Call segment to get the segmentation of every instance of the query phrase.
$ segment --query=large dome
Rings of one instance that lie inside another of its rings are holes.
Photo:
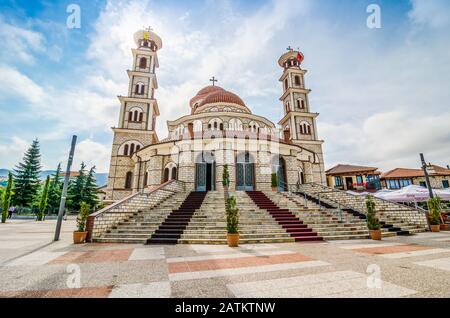
[[[200,90],[190,101],[190,107],[194,109],[204,106],[208,104],[221,103],[234,104],[246,107],[246,106],[242,99],[237,95],[222,88],[218,86],[207,86]]]

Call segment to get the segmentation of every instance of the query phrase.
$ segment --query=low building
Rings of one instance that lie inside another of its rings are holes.
[[[426,187],[426,182],[424,173],[422,169],[397,168],[382,174],[380,178],[383,187],[385,188],[394,190],[403,188],[403,187],[411,185],[418,185]],[[427,169],[430,177],[430,181],[432,188],[439,189],[446,188],[450,188],[450,171],[449,167],[445,168],[435,165],[428,164]]]
[[[381,189],[380,178],[379,179],[380,173],[376,167],[357,166],[355,165],[340,164],[326,171],[327,182],[328,186],[339,189],[344,190],[377,190]]]

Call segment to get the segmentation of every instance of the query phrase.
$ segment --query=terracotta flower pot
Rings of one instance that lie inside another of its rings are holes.
[[[449,231],[450,229],[450,225],[448,224],[441,224],[440,227],[440,231]]]
[[[272,187],[272,191],[275,192],[277,192],[278,188],[279,187]]]
[[[382,231],[380,230],[370,230],[370,236],[372,240],[381,240],[382,238]]]
[[[431,232],[440,232],[440,225],[430,225]]]
[[[238,247],[239,239],[239,233],[233,234],[229,234],[228,232],[227,236],[227,240],[229,248],[230,247]]]
[[[88,232],[82,232],[74,231],[73,234],[73,238],[74,244],[79,244],[84,243],[85,239],[86,239],[87,235]]]

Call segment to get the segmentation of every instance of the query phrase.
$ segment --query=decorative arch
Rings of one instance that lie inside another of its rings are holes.
[[[201,132],[203,129],[203,124],[201,120],[194,120],[193,123],[193,131],[196,132]]]
[[[243,129],[243,125],[241,120],[237,118],[233,118],[229,121],[228,126],[228,130],[242,131]]]
[[[128,121],[131,122],[142,122],[143,120],[143,113],[144,113],[141,107],[139,107],[135,106],[130,109],[128,115]]]
[[[135,94],[140,95],[144,95],[145,91],[145,84],[141,82],[137,82],[135,85]]]
[[[143,148],[143,144],[138,141],[134,140],[130,140],[123,143],[119,148],[118,154],[120,155],[127,156],[131,156],[136,152]]]
[[[175,163],[171,162],[167,164],[164,169],[164,182],[166,182],[170,180],[177,180],[177,166]]]
[[[223,121],[219,118],[214,118],[210,120],[208,124],[208,129],[213,130],[223,130]]]
[[[257,133],[260,127],[260,126],[257,122],[253,121],[252,120],[249,124],[249,131]]]
[[[304,109],[306,108],[304,99],[303,99],[300,97],[296,99],[296,108],[299,109]]]
[[[174,131],[174,133],[176,136],[183,135],[185,132],[185,126],[182,124],[180,124]]]
[[[298,124],[299,129],[299,133],[302,135],[312,135],[312,133],[311,124],[305,121],[303,121]]]

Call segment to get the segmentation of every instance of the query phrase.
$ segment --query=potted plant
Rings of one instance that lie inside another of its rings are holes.
[[[441,201],[439,197],[433,197],[435,198],[430,198],[428,201],[429,213],[428,217],[429,219],[430,228],[432,232],[440,232],[441,217],[440,212],[441,214]]]
[[[271,176],[271,183],[272,191],[276,192],[278,189],[278,180],[277,175],[276,173],[272,173]]]
[[[239,221],[238,216],[238,211],[239,211],[236,207],[236,201],[235,197],[232,196],[227,199],[226,205],[227,221],[227,238],[228,246],[233,247],[237,247],[239,242],[239,238],[238,225]]]
[[[77,231],[73,231],[73,238],[74,244],[79,244],[84,242],[87,236],[86,226],[88,215],[89,217],[90,209],[90,205],[84,202],[82,202],[80,206],[80,210],[76,220],[77,222]]]
[[[378,218],[376,218],[375,207],[376,205],[372,197],[373,196],[368,196],[366,200],[367,216],[367,223],[370,234],[371,239],[374,240],[381,240],[382,237],[381,228]]]

